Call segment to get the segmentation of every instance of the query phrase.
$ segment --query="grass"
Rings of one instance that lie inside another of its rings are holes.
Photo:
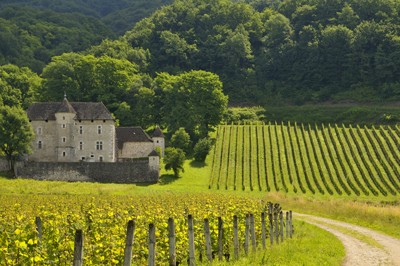
[[[292,239],[287,239],[281,244],[270,247],[265,250],[258,250],[256,254],[252,254],[246,257],[242,257],[238,261],[230,263],[214,261],[212,265],[298,265],[341,265],[345,256],[345,251],[343,246],[340,241],[329,233],[317,227],[301,221],[297,221],[294,223],[295,231],[295,237]]]

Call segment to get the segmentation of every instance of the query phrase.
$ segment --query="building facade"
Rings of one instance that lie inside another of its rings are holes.
[[[116,145],[115,126],[114,119],[103,103],[79,102],[69,102],[65,96],[62,102],[53,102],[35,103],[31,105],[27,111],[28,117],[34,130],[36,136],[32,144],[32,153],[28,160],[47,162],[76,162],[80,161],[101,162],[116,162]]]

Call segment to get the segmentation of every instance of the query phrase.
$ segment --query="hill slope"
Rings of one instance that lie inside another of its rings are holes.
[[[369,196],[394,196],[400,194],[400,153],[398,145],[400,140],[399,127],[352,127],[324,125],[320,126],[281,124],[270,124],[264,125],[223,125],[218,128],[209,187],[223,189],[273,191],[280,191],[295,194],[344,195]]]

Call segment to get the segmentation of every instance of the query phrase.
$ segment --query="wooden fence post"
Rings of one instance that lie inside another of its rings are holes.
[[[235,214],[233,217],[233,225],[234,249],[234,256],[235,260],[238,260],[239,256],[239,246],[238,229],[238,218]]]
[[[273,221],[273,217],[272,213],[270,213],[268,214],[269,218],[269,229],[270,243],[272,247],[274,240],[274,232]]]
[[[36,229],[38,236],[38,245],[41,245],[42,237],[42,222],[40,217],[36,217],[35,219]]]
[[[175,230],[175,226],[173,218],[169,218],[168,221],[168,226],[169,250],[169,265],[171,266],[175,266],[176,264],[176,241]]]
[[[148,250],[149,248],[148,261],[148,266],[156,266],[155,259],[156,242],[155,225],[152,223],[150,223],[149,226],[149,245]]]
[[[289,233],[290,231],[290,238],[292,238],[293,230],[292,216],[292,212],[290,209],[289,213],[290,229]]]
[[[129,220],[127,225],[126,242],[124,253],[124,266],[131,266],[132,262],[132,250],[134,238],[135,222],[134,220]]]
[[[275,241],[278,245],[279,243],[279,233],[278,218],[278,214],[275,210],[273,214],[274,216],[274,220],[275,236],[275,240],[277,241]]]
[[[249,244],[249,232],[250,222],[250,218],[249,214],[246,214],[245,225],[245,237],[244,250],[246,255],[248,254]]]
[[[252,242],[251,241],[252,245],[252,251],[255,252],[256,252],[256,240],[255,229],[255,225],[254,214],[250,214],[250,234]]]
[[[284,239],[284,232],[283,227],[284,229],[283,218],[283,211],[280,211],[279,215],[280,223],[280,233],[281,243],[283,243]]]
[[[218,217],[218,259],[221,261],[223,257],[223,237],[224,233],[223,228],[223,221],[221,217]]]
[[[204,230],[206,249],[206,255],[208,259],[209,262],[212,262],[213,258],[212,259],[212,254],[211,237],[209,223],[209,221],[206,217],[204,220]]]
[[[263,249],[267,248],[266,247],[266,225],[265,216],[265,212],[262,212],[261,215],[262,233],[261,231],[262,245]]]
[[[289,238],[289,226],[290,228],[289,219],[289,212],[286,212],[286,238]]]
[[[83,233],[81,229],[77,229],[75,234],[74,251],[74,255],[73,266],[82,266],[83,264],[83,246],[84,238]]]
[[[189,248],[189,266],[195,266],[195,252],[194,235],[194,228],[193,219],[192,215],[188,215],[188,230]]]

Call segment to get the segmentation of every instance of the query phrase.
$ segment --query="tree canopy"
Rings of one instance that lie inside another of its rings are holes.
[[[5,155],[7,159],[11,164],[11,169],[14,169],[14,164],[13,163],[18,155],[24,155],[22,154],[30,153],[31,149],[30,145],[34,135],[31,125],[25,112],[21,108],[15,107],[4,106],[0,108],[0,151]]]

